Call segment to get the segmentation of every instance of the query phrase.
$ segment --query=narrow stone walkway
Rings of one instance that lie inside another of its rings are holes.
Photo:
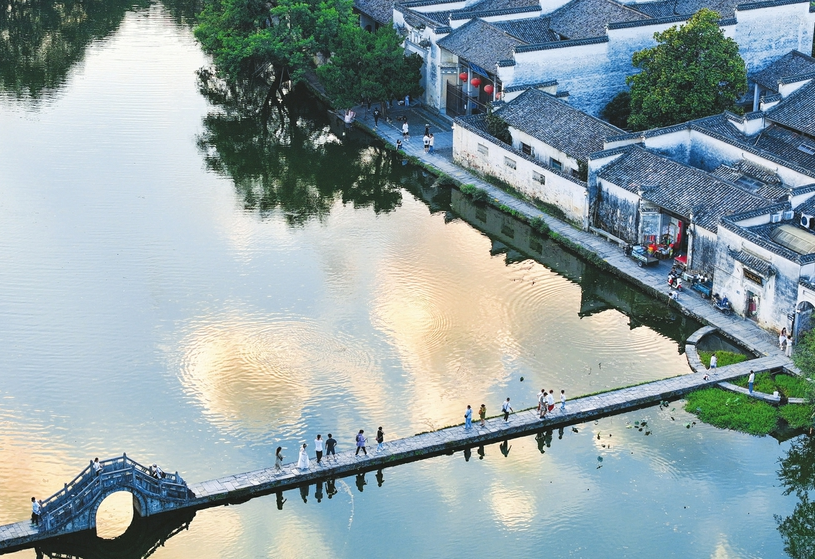
[[[542,421],[534,410],[527,410],[512,414],[508,422],[499,417],[487,420],[485,427],[479,427],[476,420],[469,431],[461,425],[384,443],[382,452],[374,452],[375,443],[369,447],[369,454],[356,456],[352,451],[341,452],[332,460],[324,459],[320,466],[312,459],[309,470],[301,471],[292,464],[286,464],[280,472],[267,468],[189,485],[196,497],[193,506],[212,506],[257,495],[286,490],[311,482],[428,458],[466,448],[499,442],[507,439],[620,413],[679,398],[691,391],[746,375],[751,370],[759,372],[781,368],[787,361],[781,356],[769,356],[721,368],[709,373],[707,380],[702,374],[690,374],[568,401],[565,410],[560,410],[560,404]]]

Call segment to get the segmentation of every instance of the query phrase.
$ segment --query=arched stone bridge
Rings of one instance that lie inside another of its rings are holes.
[[[184,508],[193,496],[186,483],[178,473],[166,473],[164,478],[157,479],[151,475],[149,469],[123,454],[121,457],[99,461],[102,467],[99,473],[94,473],[92,463],[61,490],[43,501],[43,511],[39,527],[40,532],[70,533],[95,528],[97,510],[106,497],[116,492],[125,491],[132,493],[135,513],[139,516],[145,517],[179,508]]]

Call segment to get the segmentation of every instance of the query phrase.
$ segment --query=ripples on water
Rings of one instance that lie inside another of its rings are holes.
[[[357,429],[383,425],[389,439],[460,421],[465,406],[486,403],[491,414],[508,395],[517,408],[532,405],[541,386],[579,394],[688,372],[679,342],[696,326],[549,243],[534,244],[525,226],[488,210],[484,216],[458,198],[441,203],[421,171],[402,166],[383,150],[334,128],[321,111],[294,107],[307,147],[271,145],[254,152],[256,138],[231,121],[202,119],[217,112],[197,92],[193,73],[206,62],[186,29],[158,5],[121,13],[122,26],[94,38],[80,62],[64,71],[64,89],[38,104],[7,95],[0,100],[0,153],[5,154],[0,193],[0,523],[27,517],[30,495],[48,496],[93,459],[124,452],[195,481],[269,465],[277,444],[292,461],[299,443],[332,430],[347,450]],[[282,512],[275,496],[197,513],[192,525],[157,551],[155,557],[288,557],[520,555],[652,556],[655,548],[670,556],[778,556],[780,548],[771,515],[790,508],[768,477],[781,450],[775,443],[698,426],[685,430],[685,412],[645,410],[570,429],[549,443],[530,437],[509,442],[506,459],[496,444],[464,461],[462,453],[384,471],[381,489],[375,472],[338,481],[336,494],[318,499],[315,487],[286,493]],[[625,426],[645,415],[656,425],[651,436]],[[382,176],[383,192],[368,193],[356,183]],[[201,151],[224,165],[217,173],[205,170]],[[246,146],[261,162],[227,151]],[[518,256],[526,249],[543,263]],[[439,207],[462,219],[446,220]]]

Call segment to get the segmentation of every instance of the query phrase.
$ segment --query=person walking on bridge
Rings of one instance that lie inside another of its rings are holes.
[[[367,457],[366,443],[366,439],[364,435],[364,430],[360,430],[356,437],[356,444],[357,448],[356,449],[355,456],[358,456],[360,448]]]
[[[299,454],[299,460],[298,458],[297,468],[304,471],[309,469],[309,460],[307,452],[307,444],[303,443],[302,447]]]
[[[101,474],[103,469],[103,467],[99,461],[98,457],[96,457],[93,462],[92,465],[92,469],[93,473],[97,476]]]
[[[321,434],[317,434],[315,441],[315,445],[316,459],[318,465],[320,465],[322,459],[324,446],[324,442],[322,439]]]
[[[282,471],[282,467],[284,458],[282,454],[282,447],[278,446],[276,450],[275,457],[275,461],[274,468],[276,472]]]
[[[465,420],[465,424],[464,429],[468,430],[472,428],[472,410],[470,405],[467,405],[467,408],[464,415]]]
[[[42,505],[41,501],[38,501],[34,496],[31,499],[32,506],[32,510],[31,521],[34,525],[39,525],[42,512]]]
[[[376,434],[376,439],[377,443],[376,452],[380,452],[383,448],[384,440],[384,432],[382,427],[380,426]]]
[[[483,403],[480,407],[479,411],[480,425],[481,427],[485,427],[486,411],[486,407]]]
[[[337,442],[333,437],[330,432],[326,441],[326,458],[328,461],[328,457],[333,455],[335,461],[337,460],[335,448],[336,448]]]
[[[508,423],[509,416],[511,412],[514,412],[510,404],[510,398],[508,397],[502,407],[502,410],[504,414],[504,421]]]

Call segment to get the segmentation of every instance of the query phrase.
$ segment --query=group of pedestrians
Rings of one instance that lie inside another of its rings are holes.
[[[537,409],[540,419],[544,419],[547,414],[552,412],[555,408],[555,398],[553,389],[546,390],[542,388],[537,397]],[[566,398],[565,395],[565,390],[561,390],[560,395],[561,411],[565,411]]]
[[[330,432],[327,439],[323,439],[321,434],[316,435],[314,442],[315,454],[315,458],[317,465],[322,466],[323,458],[325,454],[325,461],[329,461],[333,458],[336,463],[337,459],[336,449],[338,442]],[[308,453],[307,443],[303,443],[300,449],[296,469],[303,471],[310,469],[310,459]],[[364,431],[361,428],[355,437],[355,445],[356,447],[355,456],[359,456],[360,451],[367,457],[367,438]],[[282,471],[284,458],[282,452],[284,447],[278,446],[275,453],[275,460],[274,467],[275,471]],[[381,425],[377,431],[375,438],[377,445],[375,452],[381,451],[384,446],[384,431]]]

